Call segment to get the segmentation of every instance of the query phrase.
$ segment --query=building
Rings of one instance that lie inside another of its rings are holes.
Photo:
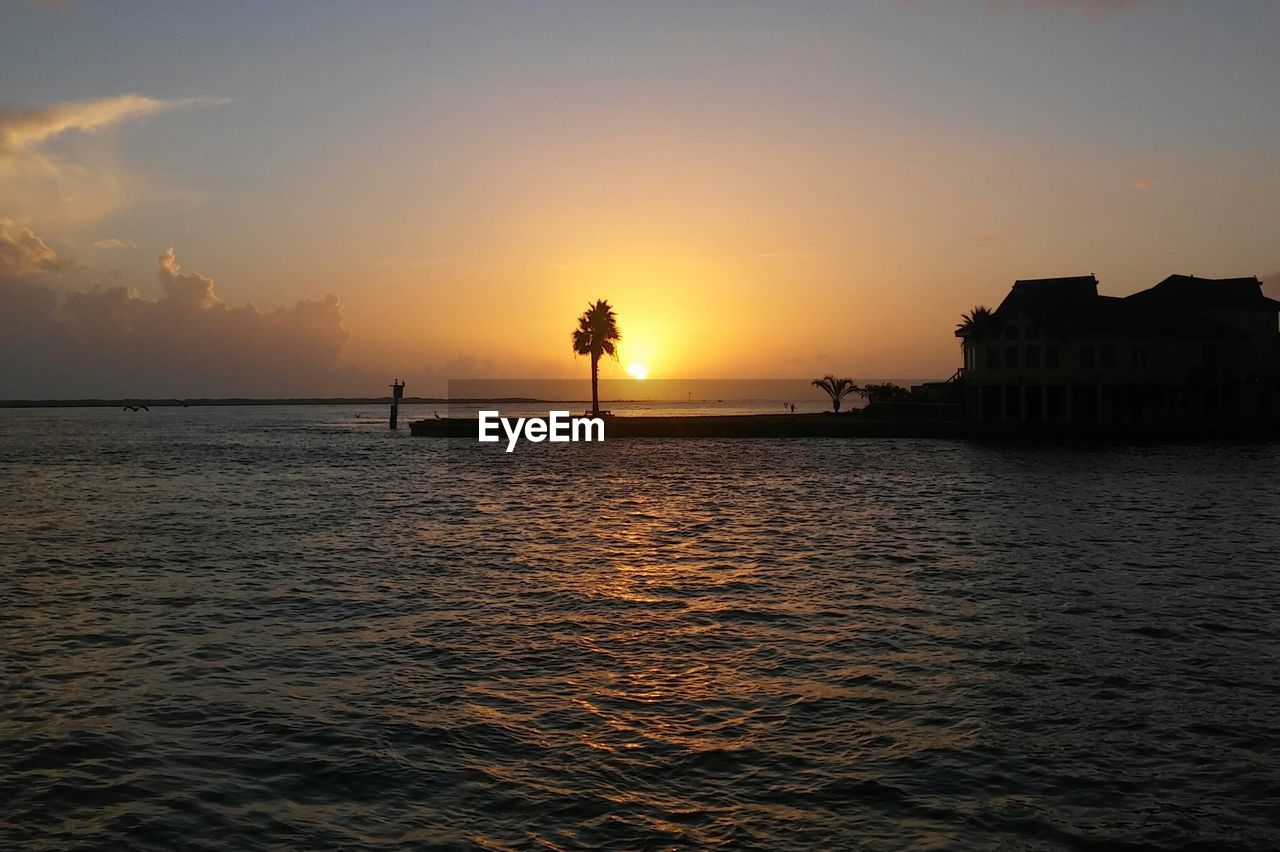
[[[1146,290],[1123,298],[1099,295],[1097,278],[1090,276],[1017,281],[997,310],[965,321],[955,332],[963,346],[962,399],[965,420],[1063,424],[1248,424],[1277,420],[1280,412],[1280,303],[1263,295],[1258,278],[1208,279],[1175,275]]]

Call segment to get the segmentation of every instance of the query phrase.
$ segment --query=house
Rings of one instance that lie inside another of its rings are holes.
[[[963,345],[962,401],[965,420],[1063,424],[1244,424],[1278,420],[1280,412],[1280,302],[1264,296],[1257,278],[1207,279],[1174,274],[1153,287],[1123,298],[1098,294],[1098,280],[1093,276],[1019,280],[996,310],[956,329]]]

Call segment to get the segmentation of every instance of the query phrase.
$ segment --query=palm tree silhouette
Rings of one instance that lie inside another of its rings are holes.
[[[978,305],[966,314],[962,314],[962,320],[957,326],[957,331],[966,334],[972,333],[976,336],[985,336],[994,324],[994,313],[989,307]]]
[[[588,309],[578,318],[578,326],[571,334],[572,345],[575,354],[591,356],[592,402],[592,415],[599,415],[598,386],[598,362],[601,356],[605,354],[616,357],[616,344],[621,337],[612,307],[604,300],[598,300],[593,304],[589,303]]]
[[[812,385],[825,391],[831,399],[834,413],[839,413],[842,401],[846,396],[859,390],[853,380],[848,378],[838,378],[829,374],[822,378],[813,380]]]

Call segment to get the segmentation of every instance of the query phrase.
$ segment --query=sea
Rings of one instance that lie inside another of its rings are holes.
[[[1266,850],[1280,845],[1280,445],[1220,443],[1074,446],[879,439],[713,440],[616,439],[594,444],[523,444],[517,449],[411,436],[403,422],[446,412],[407,406],[394,433],[381,406],[351,405],[0,410],[0,849],[755,849]],[[697,412],[754,410],[750,403],[698,403]]]

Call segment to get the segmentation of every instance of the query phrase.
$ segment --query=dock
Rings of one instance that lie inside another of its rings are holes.
[[[835,437],[900,437],[957,438],[967,436],[964,424],[957,422],[891,420],[858,414],[757,414],[749,415],[635,416],[612,416],[604,418],[606,441],[618,438],[762,438],[769,439]],[[413,435],[440,438],[467,438],[475,440],[478,434],[478,420],[474,418],[441,418],[414,421],[409,424]]]

